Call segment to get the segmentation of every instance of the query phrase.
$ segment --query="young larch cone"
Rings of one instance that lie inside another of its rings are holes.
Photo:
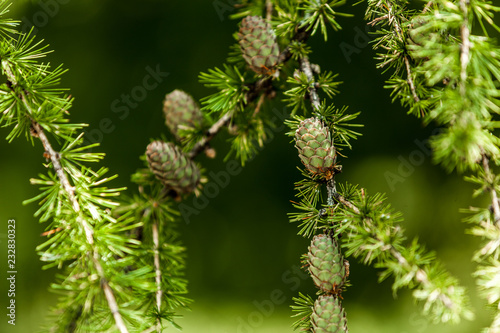
[[[174,190],[179,193],[188,193],[194,191],[200,180],[200,171],[194,162],[190,159],[176,146],[172,143],[167,143],[160,141],[154,141],[147,146],[146,155],[149,167],[158,180],[166,187]]]
[[[313,174],[317,174],[329,179],[333,176],[336,158],[336,152],[331,135],[330,129],[323,124],[319,119],[313,117],[303,120],[296,131],[295,136],[295,140],[296,148],[298,149],[300,158],[305,167]]]
[[[199,107],[195,100],[187,93],[181,90],[175,90],[165,96],[163,106],[163,110],[167,126],[178,141],[181,139],[179,132],[180,129],[198,128],[202,125],[203,120],[203,116]]]
[[[312,332],[315,333],[348,333],[346,314],[338,298],[331,295],[322,295],[316,300],[313,308],[313,312],[311,316]]]
[[[269,75],[273,74],[278,63],[280,53],[275,34],[274,33],[270,24],[261,17],[257,16],[247,16],[242,20],[238,36],[243,57],[252,70],[259,74]]]
[[[315,284],[315,285],[325,293],[330,294],[339,294],[348,276],[348,269],[341,253],[340,248],[336,240],[328,235],[322,234],[316,236],[312,239],[307,256],[308,260],[308,269]]]

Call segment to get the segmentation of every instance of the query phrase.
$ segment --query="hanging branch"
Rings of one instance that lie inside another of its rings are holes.
[[[370,237],[374,239],[376,243],[380,243],[379,247],[393,256],[401,267],[407,272],[411,272],[416,282],[420,283],[425,287],[429,287],[435,285],[435,283],[431,282],[426,271],[419,267],[415,271],[415,266],[410,264],[403,254],[391,244],[386,244],[384,239],[378,237],[376,232],[371,233],[371,235],[369,230]],[[460,308],[463,306],[457,304],[446,293],[441,291],[434,295],[433,296],[434,299],[439,299],[448,309],[453,310],[456,308]],[[358,207],[338,193],[335,193],[335,200],[350,210],[357,215],[363,216],[363,215]],[[366,229],[374,231],[375,227],[374,222],[371,218],[365,217],[363,220]],[[441,288],[448,292],[450,291],[445,288]],[[366,256],[367,260],[370,260],[370,257]],[[468,313],[466,317],[470,316]]]
[[[80,216],[80,206],[74,195],[74,189],[70,184],[69,180],[60,162],[60,154],[54,150],[41,126],[31,118],[31,126],[33,130],[33,136],[39,138],[52,163],[54,169],[69,200],[74,211],[78,215],[77,220],[82,226],[85,232],[87,241],[92,250],[90,257],[98,273],[109,308],[114,318],[117,327],[121,333],[128,333],[128,330],[120,313],[113,291],[109,285],[106,275],[102,266],[100,256],[94,245],[93,230],[86,220]],[[33,111],[27,102],[26,95],[22,93],[21,99],[28,113],[33,115]],[[12,76],[10,70],[4,69],[8,76],[9,82],[16,82],[16,78]],[[14,93],[14,85],[11,85],[12,92]]]
[[[387,66],[395,68],[390,80],[387,81],[387,87],[394,89],[393,93],[402,99],[402,103],[409,103],[406,99],[407,95],[406,89],[402,85],[405,81],[408,86],[408,92],[411,94],[413,102],[410,106],[418,106],[419,110],[417,116],[424,116],[425,106],[421,104],[422,98],[418,94],[423,92],[418,89],[414,79],[415,75],[412,65],[415,61],[410,54],[407,39],[408,39],[407,32],[408,28],[403,28],[403,22],[408,22],[411,17],[405,17],[406,10],[405,4],[390,0],[380,1],[376,1],[368,0],[368,6],[365,17],[369,20],[368,25],[374,26],[378,24],[382,26],[389,25],[389,30],[382,30],[377,33],[382,36],[377,38],[373,49],[382,49],[386,50],[386,54],[380,54],[378,59],[382,61],[378,64],[379,69]],[[406,79],[404,80],[400,77],[400,71],[403,66],[406,74]],[[430,6],[429,2],[426,6]]]
[[[389,13],[383,16],[389,19],[389,24],[392,24],[396,32],[401,44],[406,44],[405,35],[401,27],[401,18],[397,16],[394,12],[394,8],[389,0],[386,4]],[[413,76],[411,68],[409,59],[405,51],[403,57],[405,65],[407,77],[407,80],[411,90],[413,98],[415,102],[419,102],[421,98],[418,97],[413,79]],[[381,10],[384,10],[382,5],[378,8]]]
[[[474,275],[484,298],[497,309],[492,323],[486,332],[499,332],[500,326],[498,275],[500,271],[500,263],[498,259],[500,248],[498,240],[500,236],[500,206],[497,193],[498,177],[490,168],[490,161],[500,159],[500,139],[495,135],[498,125],[494,119],[499,113],[497,102],[500,61],[498,44],[490,38],[485,22],[498,31],[499,29],[492,19],[500,9],[488,2],[460,0],[454,1],[436,0],[427,2],[421,13],[414,14],[407,10],[400,10],[401,18],[410,24],[409,55],[417,60],[414,68],[423,84],[415,88],[420,96],[426,96],[429,110],[427,122],[433,120],[445,130],[431,138],[434,159],[449,171],[456,170],[460,172],[469,171],[474,174],[465,179],[479,186],[474,195],[488,193],[492,204],[486,209],[472,207],[466,211],[472,214],[464,220],[475,225],[471,230],[472,234],[486,240],[473,258],[479,265]],[[388,54],[396,52],[399,48],[387,44]],[[396,7],[396,1],[384,1],[383,5],[390,9],[392,4]],[[471,26],[479,22],[478,34],[473,34]],[[406,96],[404,92],[397,95],[404,105]],[[397,92],[398,86],[396,82],[392,86]],[[373,6],[373,2],[369,1],[369,6]]]

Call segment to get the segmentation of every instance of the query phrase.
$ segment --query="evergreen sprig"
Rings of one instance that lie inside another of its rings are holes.
[[[213,87],[218,89],[218,93],[213,94],[202,99],[202,103],[205,104],[203,110],[209,110],[213,112],[217,112],[228,113],[241,106],[246,102],[245,97],[248,89],[245,83],[244,75],[242,75],[237,67],[231,67],[227,65],[224,65],[224,70],[217,68],[213,69],[209,69],[208,73],[201,73],[199,77],[201,83],[204,83],[208,87]]]
[[[341,186],[338,192],[334,179],[335,173],[340,171],[341,167],[337,163],[333,176],[327,174],[325,178],[308,175],[304,170],[305,179],[296,183],[299,202],[292,202],[297,212],[290,214],[290,221],[299,223],[299,234],[309,238],[318,233],[327,233],[332,232],[346,250],[346,255],[355,257],[382,270],[379,279],[384,280],[390,276],[394,277],[393,292],[404,287],[414,290],[413,295],[415,299],[424,303],[424,312],[437,322],[456,322],[473,317],[464,288],[459,285],[457,280],[449,275],[436,260],[433,252],[428,252],[415,239],[409,247],[405,243],[404,231],[398,224],[402,219],[401,214],[392,210],[389,204],[384,204],[385,199],[384,195],[367,196],[364,191],[352,186]],[[302,55],[299,61],[302,67],[287,82],[293,86],[286,93],[289,105],[294,107],[294,111],[302,110],[305,114],[309,113],[306,100],[310,101],[312,108],[312,115],[319,120],[331,131],[332,143],[338,150],[345,146],[352,148],[350,141],[360,134],[350,129],[354,126],[351,122],[359,114],[349,114],[346,107],[338,109],[324,101],[320,101],[318,92],[325,77],[320,74],[314,73],[306,55]],[[391,50],[384,54],[380,54],[381,66],[396,69],[392,78],[393,82],[401,75],[406,75],[404,86],[400,78],[401,86],[395,92],[407,91],[413,98],[412,106],[421,116],[423,107],[431,104],[422,102],[416,91],[415,82],[419,84],[411,66],[411,60],[406,49],[406,38],[407,20],[397,16],[404,11],[401,4],[384,3],[378,2],[369,2],[370,15],[374,15],[373,10],[381,11],[381,16],[374,16],[372,24],[384,20],[395,32],[385,29],[386,34],[377,39],[376,46]],[[293,120],[286,122],[291,129],[288,135],[296,137],[302,123],[306,120],[306,116],[294,116]],[[295,322],[295,328],[317,330],[309,319]],[[325,205],[320,202],[320,197],[326,187],[327,196]],[[304,299],[299,299],[297,309],[304,309]],[[325,91],[331,99],[333,91]],[[317,147],[315,143],[311,143],[311,148]],[[329,79],[334,75],[326,74]]]
[[[275,120],[269,111],[269,101],[282,91],[281,99],[292,108],[292,117],[287,121],[303,164],[302,179],[296,182],[296,200],[291,202],[296,211],[288,215],[291,222],[298,223],[300,235],[314,239],[303,261],[319,289],[317,301],[301,293],[292,307],[300,318],[292,326],[305,331],[324,332],[323,328],[333,324],[336,331],[348,332],[340,295],[348,284],[349,264],[341,253],[381,269],[380,281],[393,276],[393,292],[405,287],[413,290],[413,297],[424,304],[424,312],[438,322],[456,322],[473,317],[465,290],[416,239],[408,242],[400,225],[403,216],[387,204],[384,194],[369,195],[357,186],[336,184],[335,175],[342,171],[340,160],[359,135],[353,122],[359,113],[349,113],[347,107],[337,108],[330,101],[338,92],[337,76],[310,63],[311,48],[305,43],[309,37],[319,32],[327,42],[329,30],[339,31],[338,16],[350,16],[336,11],[345,0],[244,0],[233,17],[262,16],[248,21],[244,33],[252,30],[251,22],[258,22],[260,33],[251,36],[245,45],[233,44],[226,64],[199,75],[200,82],[217,91],[202,99],[205,123],[200,127],[181,129],[179,142],[162,145],[160,140],[146,153],[147,167],[139,170],[132,177],[140,192],[124,200],[120,194],[125,188],[109,189],[103,185],[117,176],[106,177],[107,168],[94,170],[87,165],[102,160],[105,155],[87,151],[97,145],[82,147],[82,130],[87,124],[73,124],[66,118],[73,100],[58,84],[65,69],[38,62],[50,51],[31,34],[18,33],[15,29],[17,23],[3,17],[9,8],[5,1],[0,2],[0,56],[2,72],[8,80],[0,86],[0,125],[13,128],[6,138],[10,141],[24,134],[31,141],[39,138],[45,151],[47,172],[31,182],[40,187],[41,193],[27,202],[39,202],[40,206],[35,215],[48,224],[45,242],[37,248],[47,267],[57,267],[65,271],[51,287],[62,295],[51,331],[162,331],[168,325],[176,326],[176,310],[189,304],[184,274],[184,249],[179,242],[175,222],[178,215],[174,201],[186,197],[179,184],[187,179],[195,182],[190,190],[197,194],[202,179],[198,165],[193,160],[201,151],[210,154],[209,141],[225,127],[231,136],[231,152],[244,164],[256,155],[270,135]],[[378,26],[374,46],[378,51],[379,67],[391,73],[386,85],[409,112],[444,127],[443,131],[431,140],[435,160],[449,170],[469,171],[474,174],[467,179],[479,186],[474,195],[490,195],[491,207],[470,209],[471,233],[486,240],[473,257],[479,264],[475,276],[486,300],[498,309],[500,238],[499,176],[489,166],[500,159],[500,145],[495,117],[499,112],[500,51],[495,41],[488,36],[488,30],[500,30],[493,17],[500,10],[489,1],[435,0],[418,9],[408,9],[409,1],[367,0],[369,24]],[[499,311],[488,332],[500,330]],[[476,22],[480,24],[479,34],[472,28]],[[253,38],[264,38],[253,45]]]
[[[486,332],[497,332],[500,328],[500,313],[498,307],[497,273],[500,266],[498,261],[500,208],[498,200],[498,177],[490,164],[498,165],[500,141],[497,135],[500,91],[500,49],[496,40],[489,36],[490,31],[500,31],[494,19],[500,8],[489,1],[441,0],[429,2],[420,10],[409,10],[406,2],[384,0],[380,2],[368,1],[367,17],[380,26],[376,47],[384,47],[388,54],[382,57],[381,67],[387,65],[392,56],[397,64],[388,86],[394,89],[393,93],[410,112],[425,116],[426,124],[432,121],[443,128],[440,133],[431,138],[434,160],[449,171],[472,172],[466,179],[478,186],[473,195],[490,195],[491,203],[489,208],[470,208],[464,211],[470,214],[465,220],[474,225],[470,231],[474,235],[481,237],[485,241],[472,258],[479,263],[474,275],[483,296],[496,310],[494,320]],[[406,68],[406,79],[401,69],[404,63]],[[408,100],[409,91],[413,93],[414,99]],[[472,29],[478,23],[481,29]]]
[[[165,204],[155,205],[152,199],[148,201],[155,208],[154,215],[160,222],[152,223],[150,216],[137,217],[126,209],[121,215],[114,212],[123,208],[118,199],[125,188],[109,188],[104,185],[117,176],[106,176],[108,169],[104,167],[95,170],[88,164],[102,161],[104,154],[88,151],[99,144],[83,146],[83,128],[88,125],[71,123],[67,117],[73,100],[67,93],[67,89],[59,87],[61,76],[67,71],[60,66],[54,68],[47,63],[40,62],[49,52],[43,41],[38,41],[32,32],[22,33],[16,29],[20,23],[4,17],[9,9],[8,1],[0,1],[0,53],[1,67],[5,82],[0,85],[0,126],[13,128],[7,136],[9,142],[22,135],[32,142],[40,140],[44,150],[46,172],[30,182],[40,188],[41,193],[23,203],[38,202],[40,206],[34,215],[47,225],[44,235],[47,239],[36,248],[46,268],[58,268],[57,281],[51,285],[51,289],[60,295],[59,304],[51,311],[54,318],[45,329],[51,332],[94,332],[99,331],[140,332],[153,329],[160,332],[165,324],[163,320],[174,325],[174,310],[188,303],[184,296],[186,283],[182,276],[184,266],[182,250],[170,234],[160,249],[157,241],[154,246],[136,236],[136,231],[160,225],[157,236],[164,231],[162,225],[175,213]],[[147,203],[135,196],[133,205],[143,208]],[[161,259],[163,273],[157,270]],[[158,302],[152,302],[156,295]]]
[[[296,330],[310,331],[310,318],[312,314],[312,309],[314,304],[314,300],[309,296],[303,294],[299,292],[299,296],[293,298],[295,305],[291,305],[292,311],[296,312],[292,317],[299,317],[295,323],[291,326]]]
[[[424,312],[436,321],[449,322],[458,322],[462,319],[472,319],[473,317],[464,288],[459,285],[457,280],[449,275],[435,257],[435,253],[429,252],[415,239],[408,245],[405,240],[404,230],[399,224],[402,220],[401,213],[394,211],[390,205],[385,203],[386,199],[383,194],[367,195],[363,190],[358,190],[353,195],[351,186],[347,190],[350,199],[346,200],[342,195],[342,186],[337,199],[342,205],[341,209],[336,210],[331,217],[331,222],[337,233],[342,234],[343,246],[347,250],[346,254],[361,258],[363,262],[370,264],[374,263],[375,267],[383,269],[380,275],[381,281],[390,276],[394,277],[393,289],[394,293],[404,287],[413,289],[413,295],[416,300],[424,302]]]

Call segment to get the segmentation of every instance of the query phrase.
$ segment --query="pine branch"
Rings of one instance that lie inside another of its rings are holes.
[[[93,230],[86,220],[80,216],[80,206],[74,195],[74,190],[69,181],[67,176],[60,163],[60,154],[54,150],[41,126],[33,120],[31,119],[34,136],[39,138],[42,143],[44,148],[47,153],[66,193],[75,213],[78,215],[77,220],[81,224],[85,231],[86,239],[92,250],[91,258],[100,278],[103,290],[108,303],[109,308],[114,318],[117,327],[121,333],[128,333],[128,330],[120,313],[118,305],[112,289],[110,287],[103,268],[101,264],[101,258],[94,246]],[[23,92],[22,100],[29,114],[33,114],[33,111],[27,102],[26,97]],[[12,82],[16,78],[10,78]]]
[[[378,40],[373,49],[383,48],[387,50],[386,55],[381,55],[379,59],[384,60],[378,66],[382,68],[388,65],[392,66],[399,61],[403,62],[406,74],[406,84],[407,84],[414,103],[420,106],[421,98],[418,92],[417,86],[414,80],[415,73],[412,68],[411,62],[415,60],[410,57],[408,52],[406,30],[402,28],[403,23],[409,19],[401,14],[404,3],[399,3],[392,0],[384,1],[368,1],[369,4],[366,13],[366,17],[371,20],[367,23],[373,26],[377,24],[389,25],[391,30],[383,30],[378,33],[382,35]],[[400,65],[396,65],[395,71],[392,75],[393,79],[399,76]],[[422,107],[418,115],[424,117],[424,110]],[[393,44],[393,39],[397,39],[397,43]],[[400,98],[406,95],[402,92]],[[388,87],[396,88],[395,86],[389,85]],[[377,12],[380,16],[374,17]]]
[[[415,84],[412,77],[412,72],[409,59],[408,60],[408,56],[404,56],[404,60],[407,73],[407,79],[413,98],[416,103],[420,102],[420,99],[417,93],[416,89]]]
[[[148,281],[151,276],[149,265],[132,270],[132,258],[137,255],[139,243],[125,236],[130,230],[141,226],[126,214],[114,219],[109,212],[119,204],[108,198],[118,196],[123,189],[109,189],[101,185],[116,177],[102,178],[108,169],[93,170],[84,163],[100,161],[105,154],[85,152],[96,144],[82,147],[83,133],[77,134],[87,124],[71,124],[66,117],[73,99],[66,95],[66,89],[57,88],[61,76],[65,71],[59,66],[53,71],[48,64],[38,63],[38,59],[49,53],[31,33],[25,34],[9,29],[10,21],[0,18],[1,60],[2,70],[8,81],[0,87],[2,95],[0,102],[1,115],[0,120],[2,127],[14,126],[7,138],[9,141],[23,134],[29,140],[40,139],[44,150],[44,157],[49,160],[47,175],[40,175],[40,179],[32,179],[31,184],[40,185],[42,193],[24,203],[40,200],[40,207],[35,214],[42,222],[49,222],[47,240],[37,247],[42,261],[48,262],[45,267],[65,267],[68,277],[58,277],[62,282],[52,284],[52,289],[65,294],[55,311],[58,317],[49,331],[79,331],[81,324],[91,326],[93,330],[116,330],[122,333],[129,332],[125,322],[140,330],[147,321],[139,318],[143,313],[143,303],[134,299],[137,295],[151,291]],[[52,134],[62,147],[57,152],[48,136]],[[0,15],[5,14],[6,1],[0,1]]]
[[[188,154],[189,158],[193,159],[206,148],[210,141],[215,137],[218,132],[226,126],[231,123],[235,110],[226,113],[215,123],[211,127],[204,136],[204,137],[195,144]],[[248,86],[249,89],[245,95],[244,101],[241,106],[242,110],[264,93],[265,96],[272,95],[273,88],[271,84],[272,78],[271,76],[264,76]],[[306,27],[298,27],[296,33],[287,47],[279,54],[278,64],[285,64],[292,56],[292,42],[304,42],[310,35],[310,30]],[[268,1],[271,5],[266,6],[267,9],[271,8],[271,14],[272,12],[272,2]]]
[[[497,310],[493,322],[488,331],[495,332],[499,331],[500,316],[498,312],[498,274],[500,267],[498,260],[500,245],[500,206],[497,192],[499,179],[490,168],[490,160],[497,160],[500,155],[500,139],[495,135],[498,124],[493,120],[499,114],[498,97],[498,82],[500,78],[499,50],[494,40],[490,39],[483,20],[489,23],[494,29],[498,28],[491,19],[500,8],[484,1],[473,2],[465,0],[451,1],[438,0],[428,2],[420,14],[412,18],[410,11],[401,11],[402,20],[411,20],[410,24],[413,34],[409,34],[412,43],[409,47],[410,55],[416,58],[414,69],[418,75],[423,75],[425,85],[431,89],[432,93],[428,94],[431,107],[427,121],[434,120],[446,130],[430,139],[434,153],[434,158],[450,171],[456,168],[460,172],[469,170],[476,174],[465,178],[481,187],[475,191],[474,196],[485,193],[489,194],[491,201],[490,209],[471,208],[468,212],[473,213],[466,221],[476,224],[471,233],[486,240],[486,244],[477,251],[473,259],[481,263],[474,275],[483,295],[490,304],[496,304]],[[470,29],[478,20],[484,36],[474,34]],[[416,89],[426,95],[425,87],[414,85]],[[405,60],[406,69],[412,66]],[[398,96],[403,101],[405,97],[404,93]],[[389,53],[395,49],[388,47]]]
[[[409,247],[402,245],[403,233],[401,228],[391,225],[390,219],[397,219],[398,214],[381,205],[384,199],[376,196],[368,198],[361,189],[359,202],[355,203],[336,192],[335,200],[346,208],[333,219],[333,223],[341,226],[338,232],[348,233],[343,245],[349,249],[348,253],[363,257],[365,262],[377,261],[376,266],[386,269],[382,272],[381,280],[392,274],[395,279],[393,286],[394,291],[404,286],[415,289],[414,298],[425,302],[424,312],[432,312],[435,319],[444,322],[450,321],[458,322],[461,317],[471,319],[472,315],[464,298],[463,292],[456,282],[443,271],[437,268],[436,263],[430,264],[435,258],[431,255],[425,254],[416,241]],[[384,221],[376,222],[372,216],[379,218]],[[433,273],[433,279],[428,275]]]

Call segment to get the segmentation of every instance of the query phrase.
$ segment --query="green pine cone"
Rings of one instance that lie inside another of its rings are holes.
[[[156,177],[166,187],[174,190],[179,193],[188,193],[194,191],[200,180],[200,171],[193,161],[186,156],[180,149],[172,143],[167,143],[160,141],[154,141],[147,146],[146,155],[149,167]]]
[[[175,90],[165,96],[163,107],[163,111],[165,116],[167,126],[174,135],[178,141],[181,139],[179,135],[179,129],[199,128],[202,125],[203,117],[199,107],[195,100],[188,94],[181,90]]]
[[[259,74],[270,75],[274,73],[277,65],[280,53],[278,45],[270,24],[261,17],[257,16],[247,16],[242,20],[238,36],[243,57],[252,70]]]
[[[328,235],[320,234],[313,238],[309,247],[309,251],[307,255],[308,259],[308,270],[316,286],[325,293],[330,294],[338,294],[343,286],[348,276],[348,269],[336,240]]]
[[[312,315],[311,314],[312,333],[346,333],[348,332],[346,315],[338,298],[330,295],[322,295],[315,302]]]
[[[329,179],[333,176],[334,172],[336,157],[336,151],[331,136],[330,130],[318,119],[313,117],[303,120],[296,131],[295,136],[295,140],[296,146],[299,152],[299,156],[303,164],[311,173],[323,176]]]

